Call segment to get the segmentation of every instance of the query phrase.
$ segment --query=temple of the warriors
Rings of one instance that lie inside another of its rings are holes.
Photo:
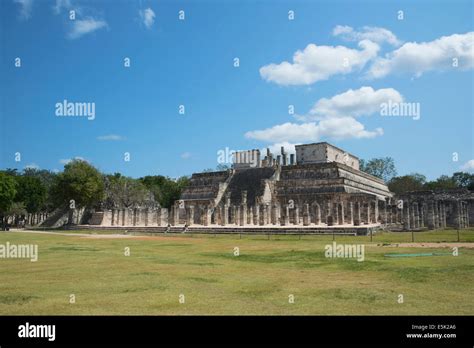
[[[265,231],[281,232],[322,233],[336,230],[340,233],[364,234],[373,229],[408,230],[437,229],[446,227],[465,228],[474,223],[474,194],[466,189],[447,192],[419,191],[397,196],[390,192],[384,181],[359,170],[359,158],[345,151],[325,142],[297,145],[295,154],[288,155],[281,147],[281,153],[275,156],[267,149],[264,157],[258,149],[234,152],[232,168],[224,171],[197,173],[192,175],[189,186],[184,189],[180,198],[170,209],[157,207],[153,208],[114,209],[93,213],[87,222],[91,225],[113,228],[153,228],[158,231],[167,229],[182,230],[185,226],[191,230],[220,232]],[[81,212],[69,212],[68,223],[83,224]]]

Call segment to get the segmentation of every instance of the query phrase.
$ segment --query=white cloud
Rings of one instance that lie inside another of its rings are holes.
[[[366,130],[363,124],[362,124],[355,119],[351,117],[341,117],[339,118],[331,118],[323,120],[319,123],[319,128],[321,136],[337,140],[347,139],[354,138],[358,139],[365,138],[372,138],[378,136],[383,135],[383,128],[376,128],[375,130],[371,131]]]
[[[23,168],[28,169],[40,169],[39,165],[35,164],[36,163],[32,163],[27,165]]]
[[[113,134],[109,134],[111,135],[106,135],[98,136],[97,139],[103,141],[117,141],[124,140],[125,138],[119,135]]]
[[[379,111],[381,104],[389,101],[396,102],[403,102],[403,96],[397,90],[390,88],[375,90],[371,87],[364,86],[356,90],[349,89],[348,91],[334,96],[330,98],[323,98],[317,101],[308,114],[303,116],[297,116],[298,119],[307,121],[308,120],[324,119],[330,117],[357,117],[365,115],[370,115]]]
[[[14,0],[14,2],[20,5],[20,16],[21,18],[26,20],[30,18],[31,16],[32,8],[33,4],[33,0]]]
[[[88,161],[82,157],[77,156],[72,159],[60,159],[59,162],[60,163],[65,165],[69,163],[73,160],[78,160],[88,162],[90,161]]]
[[[90,17],[85,19],[72,21],[72,29],[67,36],[71,39],[75,39],[79,38],[84,35],[95,31],[99,29],[107,27],[107,22],[103,20],[99,20]]]
[[[420,77],[424,72],[436,70],[438,71],[455,70],[465,70],[474,68],[474,32],[470,32],[463,34],[455,34],[448,36],[444,36],[433,41],[420,43],[412,42],[407,42],[396,50],[386,54],[384,58],[378,57],[370,67],[367,76],[370,78],[380,78],[392,73],[408,73]],[[458,59],[458,67],[453,67],[453,59]]]
[[[338,36],[347,41],[356,41],[369,40],[381,44],[386,42],[394,46],[398,46],[402,43],[391,31],[384,28],[378,27],[364,26],[361,30],[355,31],[352,27],[348,26],[344,26],[338,25],[333,30],[333,35]]]
[[[343,117],[341,118],[328,119],[318,122],[310,122],[299,124],[289,122],[262,130],[250,131],[244,135],[248,138],[269,142],[312,142],[321,140],[324,137],[339,140],[353,138],[372,138],[383,134],[383,130],[379,127],[373,131],[366,130],[362,124],[353,118],[349,117]]]
[[[148,8],[144,10],[139,10],[139,14],[141,18],[143,23],[146,27],[146,28],[150,29],[154,22],[155,17],[155,13],[154,12],[151,8]]]
[[[56,0],[55,5],[53,8],[53,12],[56,14],[60,14],[63,9],[68,9],[72,7],[72,4],[70,0]]]
[[[330,76],[338,74],[347,74],[363,68],[368,62],[376,57],[379,50],[379,45],[368,40],[363,40],[358,44],[361,50],[348,48],[344,46],[318,46],[314,44],[309,44],[303,51],[299,50],[293,55],[293,64],[286,61],[279,64],[270,64],[260,68],[260,74],[263,79],[282,85],[309,85],[315,82],[328,79]]]
[[[191,153],[187,152],[182,153],[180,156],[182,159],[189,159],[191,157]]]
[[[273,127],[262,130],[249,131],[244,135],[248,138],[268,142],[302,142],[319,138],[319,131],[316,123],[311,123],[297,124],[288,122],[283,124],[273,126]]]
[[[356,119],[356,117],[364,116],[368,116],[379,111],[382,103],[386,103],[389,99],[393,102],[401,102],[404,100],[400,93],[394,89],[390,88],[375,90],[371,87],[361,87],[360,89],[347,91],[329,98],[323,98],[317,101],[308,114],[301,116],[297,116],[296,119],[304,123],[297,123],[289,122],[277,125],[266,129],[250,131],[245,134],[245,137],[270,143],[299,143],[311,141],[319,141],[323,138],[328,138],[336,140],[355,138],[355,139],[370,138],[383,135],[383,128],[378,128],[371,130],[366,130],[363,124]]]
[[[468,160],[465,164],[460,167],[462,171],[474,172],[474,159]]]

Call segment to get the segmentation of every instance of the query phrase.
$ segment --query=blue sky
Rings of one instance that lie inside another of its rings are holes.
[[[217,167],[218,151],[285,146],[291,151],[293,144],[328,141],[364,159],[385,156],[393,157],[400,175],[419,171],[430,179],[457,171],[474,169],[473,133],[473,69],[474,65],[473,2],[468,1],[302,1],[170,1],[0,0],[0,52],[1,168],[23,168],[27,166],[61,170],[67,161],[76,157],[84,158],[104,172],[118,172],[135,177],[158,174],[174,177]],[[95,118],[56,116],[56,104],[65,101],[95,103]],[[420,107],[419,117],[385,117],[380,114],[380,105],[390,99],[396,103],[414,103]],[[185,12],[185,21],[178,18],[180,9]],[[179,114],[179,105],[185,105],[185,115]],[[288,114],[289,105],[294,105],[295,115]],[[21,67],[15,67],[15,58],[21,58]],[[21,161],[15,161],[15,153],[21,153]],[[124,153],[130,153],[130,161],[124,161]],[[124,67],[124,60],[129,57],[130,67]],[[75,21],[69,18],[71,10],[75,12]],[[294,11],[294,19],[289,21],[289,11]],[[234,58],[239,58],[239,67],[234,67]]]

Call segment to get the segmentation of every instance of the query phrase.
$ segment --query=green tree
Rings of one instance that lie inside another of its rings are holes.
[[[10,207],[5,213],[5,218],[7,219],[10,217],[14,218],[13,221],[14,226],[16,224],[18,220],[16,219],[27,214],[27,211],[23,202],[13,202]]]
[[[175,180],[162,176],[147,176],[140,179],[149,190],[154,194],[155,200],[159,202],[161,207],[170,208],[174,203],[174,202],[180,198],[182,190],[189,184],[189,178],[185,176],[179,178]]]
[[[53,211],[55,207],[55,203],[54,198],[52,195],[52,187],[54,183],[55,178],[58,174],[48,170],[43,169],[29,168],[25,168],[23,171],[23,176],[29,177],[33,177],[39,179],[46,190],[46,196],[45,201],[43,204],[42,210]]]
[[[68,204],[73,199],[76,207],[83,207],[92,206],[103,199],[104,191],[104,184],[102,176],[100,172],[86,161],[75,159],[64,166],[64,171],[56,176],[52,188],[52,194],[58,205]]]
[[[16,189],[16,182],[14,177],[4,172],[0,172],[0,214],[3,221],[3,218],[7,213],[11,207],[14,201],[15,196],[17,192]]]
[[[452,178],[458,187],[462,188],[466,188],[470,190],[474,190],[474,174],[467,173],[465,172],[455,172],[452,177]]]
[[[138,206],[150,205],[154,203],[154,199],[152,194],[140,180],[127,177],[117,174],[105,176],[106,205],[109,207],[121,207],[128,208]]]
[[[434,181],[427,182],[425,185],[425,188],[431,190],[440,190],[453,189],[458,188],[457,184],[453,178],[446,175],[443,175]]]
[[[389,157],[385,157],[383,158],[374,158],[366,162],[365,160],[360,160],[360,170],[367,173],[384,180],[384,181],[388,181],[396,176],[397,172],[395,166],[393,158]]]
[[[391,191],[398,194],[406,192],[413,191],[423,190],[426,182],[426,178],[424,175],[415,173],[403,176],[394,177],[388,182],[388,186]]]
[[[23,202],[26,210],[30,213],[34,213],[38,212],[43,209],[46,201],[47,196],[47,192],[46,188],[38,177],[19,175],[15,177],[17,184],[17,192],[15,198],[15,202]]]

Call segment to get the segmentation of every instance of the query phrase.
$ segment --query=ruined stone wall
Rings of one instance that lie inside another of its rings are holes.
[[[230,171],[218,171],[220,172],[201,173],[193,174],[190,180],[190,185],[185,188],[182,193],[181,199],[186,200],[210,200],[215,199],[219,191],[219,184],[225,182],[230,175]]]
[[[430,191],[425,191],[409,192],[395,197],[397,204],[403,206],[403,228],[406,230],[421,229],[426,228],[430,229],[451,228],[467,228],[472,225],[472,212],[470,211],[474,201],[474,193],[467,190],[458,190]]]
[[[276,194],[278,198],[284,196],[288,197],[305,196],[309,199],[312,195],[326,193],[336,193],[340,192],[353,193],[364,193],[376,195],[380,199],[384,199],[392,196],[388,188],[382,180],[362,172],[353,169],[345,165],[334,162],[330,163],[303,165],[289,166],[281,168],[280,179],[276,184]]]
[[[335,162],[344,164],[356,170],[359,170],[359,159],[343,150],[325,142],[320,143],[299,145],[295,145],[296,153],[296,164],[307,164],[322,163]]]

